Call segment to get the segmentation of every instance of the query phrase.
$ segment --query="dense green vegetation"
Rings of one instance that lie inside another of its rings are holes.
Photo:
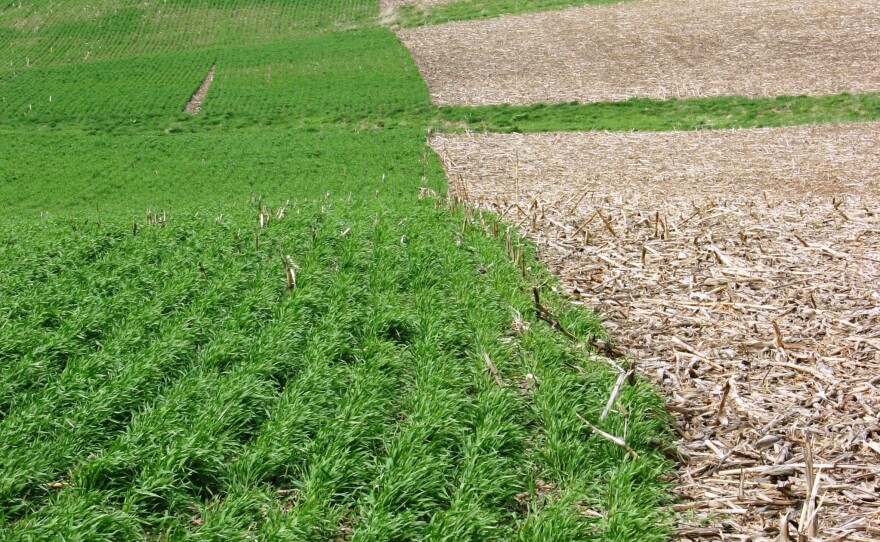
[[[210,101],[206,104],[204,119],[206,123],[232,119],[241,123],[282,124],[301,122],[325,124],[351,123],[367,118],[392,118],[397,115],[404,116],[427,105],[429,101],[427,90],[407,50],[402,47],[394,34],[382,27],[340,33],[324,34],[291,42],[277,42],[246,47],[228,48],[217,52],[217,62],[224,67],[215,80]]]
[[[205,133],[88,135],[74,130],[0,132],[0,145],[7,150],[0,157],[0,201],[15,214],[65,213],[90,214],[123,211],[140,218],[149,208],[178,212],[231,203],[245,202],[254,194],[263,195],[273,204],[283,203],[286,199],[351,193],[359,198],[379,195],[399,197],[418,195],[425,160],[430,160],[433,175],[428,177],[434,190],[441,189],[440,174],[432,156],[426,154],[423,130],[399,130],[356,133],[345,129],[325,129],[313,132],[251,129],[243,131],[222,131]]]
[[[630,444],[645,455],[633,462],[620,447],[591,435],[574,413],[596,421],[615,377],[538,322],[517,334],[511,327],[512,310],[530,315],[530,293],[497,241],[473,219],[462,231],[460,217],[428,200],[386,198],[370,200],[360,196],[291,200],[280,220],[274,207],[266,228],[260,228],[257,203],[226,208],[222,220],[211,214],[168,216],[167,222],[133,228],[129,220],[64,218],[6,222],[0,230],[3,268],[0,295],[3,314],[0,497],[5,539],[137,540],[162,534],[165,539],[238,539],[249,533],[295,540],[327,540],[342,534],[354,540],[423,539],[622,540],[663,538],[654,531],[660,494],[655,479],[664,464],[647,441],[662,431],[659,399],[643,385],[628,388],[622,398],[629,416],[612,415],[603,426],[621,435],[626,424]],[[598,329],[583,312],[562,313],[566,326],[587,338]],[[487,372],[484,353],[494,361],[506,386],[499,386]],[[288,282],[284,265],[295,266],[295,286]],[[580,510],[603,510],[605,519],[581,515]]]
[[[428,103],[427,91],[409,54],[389,30],[374,28],[311,36],[292,41],[269,42],[192,52],[168,53],[143,58],[104,60],[66,66],[27,70],[0,87],[0,121],[12,126],[80,126],[91,130],[116,131],[137,123],[138,132],[145,128],[163,130],[176,122],[195,121],[199,131],[221,124],[236,127],[247,124],[331,124],[359,122],[366,118],[389,119],[425,109]],[[211,89],[211,99],[198,120],[182,115],[185,105],[215,61],[222,66]]]
[[[676,100],[631,99],[626,101],[582,104],[577,103],[541,104],[522,106],[500,105],[474,107],[446,106],[437,108],[429,122],[440,130],[449,131],[464,130],[506,132],[531,132],[583,130],[652,131],[785,126],[818,123],[838,123],[875,120],[880,119],[880,93],[851,95],[847,94],[823,96],[784,96],[768,98],[725,97]]]
[[[200,84],[212,62],[210,54],[203,52],[181,52],[145,57],[105,60],[41,68],[25,69],[0,84],[0,122],[9,126],[26,125],[42,125],[57,126],[74,122],[93,124],[99,122],[106,127],[142,123],[149,125],[164,122],[180,113],[194,90]]]
[[[375,24],[375,3],[362,0],[266,0],[259,2],[239,0],[33,0],[25,2],[8,0],[0,5],[0,82],[29,69],[58,65],[83,64],[90,60],[109,60],[188,51],[209,50],[213,48],[294,39],[316,34]]]
[[[390,31],[376,25],[377,4],[367,0],[253,1],[38,0],[0,3],[0,163],[0,287],[0,540],[427,540],[663,540],[668,529],[667,496],[659,476],[669,467],[657,445],[667,438],[662,401],[644,380],[624,389],[617,408],[602,422],[598,418],[617,375],[585,346],[603,333],[595,317],[560,300],[527,245],[490,216],[474,216],[446,205],[443,173],[424,141],[436,111],[409,56]],[[531,287],[540,286],[543,301],[579,340],[574,343],[536,317]],[[201,114],[183,115],[184,105],[215,62],[218,72]],[[626,439],[639,458],[595,434],[578,416]]]
[[[617,3],[625,0],[457,0],[452,2],[425,6],[401,6],[395,10],[393,20],[395,24],[405,27],[409,27],[463,20],[467,20],[488,18],[506,14],[517,14],[528,13],[588,5]]]

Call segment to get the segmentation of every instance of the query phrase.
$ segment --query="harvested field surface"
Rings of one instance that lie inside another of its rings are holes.
[[[880,91],[880,11],[873,0],[781,0],[773,3],[756,0],[648,0],[625,3],[400,30],[399,35],[412,52],[428,84],[435,104],[470,104],[619,101],[632,97],[666,98],[729,95],[765,96]]]
[[[435,136],[431,139],[457,192],[482,208],[496,210],[534,241],[575,302],[600,310],[625,354],[669,393],[668,409],[677,417],[681,446],[677,509],[686,515],[678,536],[685,539],[790,540],[799,533],[837,540],[876,540],[880,535],[880,391],[880,158],[880,123],[706,132],[624,133]]]

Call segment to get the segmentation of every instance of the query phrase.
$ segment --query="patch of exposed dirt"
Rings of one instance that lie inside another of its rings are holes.
[[[200,112],[202,106],[206,98],[211,85],[213,83],[216,66],[216,64],[211,66],[210,70],[199,87],[185,107],[184,111],[189,114],[194,115]]]
[[[766,96],[880,91],[880,11],[875,0],[774,0],[641,0],[622,3],[399,30],[398,34],[411,51],[429,86],[433,101],[438,104],[478,104],[624,100],[635,96],[661,99],[730,95]]]
[[[678,472],[678,510],[694,516],[678,530],[681,539],[796,540],[799,534],[829,540],[877,540],[880,536],[880,216],[880,122],[849,125],[697,132],[438,135],[431,138],[457,193],[479,207],[497,211],[537,244],[545,261],[560,277],[575,302],[598,310],[630,358],[669,395],[668,407],[677,419],[683,462]]]

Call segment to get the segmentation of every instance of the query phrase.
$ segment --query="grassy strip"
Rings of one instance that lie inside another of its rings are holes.
[[[289,120],[288,129],[319,133],[325,131],[329,125],[362,131],[380,131],[413,130],[417,127],[429,126],[434,130],[445,132],[479,131],[509,133],[604,130],[617,131],[651,131],[775,127],[810,124],[858,122],[880,119],[880,93],[844,94],[821,96],[721,97],[660,100],[636,98],[618,102],[517,105],[455,106],[418,106],[398,111],[392,114],[348,114],[331,119],[319,117],[302,117]],[[184,132],[243,130],[267,125],[260,118],[250,116],[228,121],[213,121],[209,117],[179,124],[175,129]],[[278,116],[271,124],[279,123]]]
[[[419,6],[400,6],[395,13],[394,23],[404,27],[411,27],[464,20],[484,19],[506,14],[518,14],[545,11],[579,6],[617,3],[623,0],[459,0],[454,2],[423,7]]]
[[[391,146],[386,138],[405,139],[428,126],[447,131],[532,132],[566,130],[659,130],[775,126],[880,119],[880,93],[815,96],[786,96],[771,98],[726,97],[664,100],[635,99],[619,102],[580,104],[497,105],[474,107],[430,106],[428,92],[409,54],[387,28],[363,28],[289,40],[230,45],[207,52],[165,53],[132,61],[116,59],[72,66],[33,68],[0,87],[1,144],[9,151],[0,157],[0,200],[31,202],[30,210],[43,210],[62,199],[41,183],[51,179],[83,177],[82,166],[92,175],[108,177],[101,189],[145,186],[157,188],[142,205],[168,204],[185,200],[166,180],[170,172],[181,171],[196,184],[206,177],[240,186],[265,172],[273,178],[300,177],[299,162],[317,162],[324,179],[342,180],[351,169],[344,156],[327,160],[321,148],[332,152],[342,139],[338,133],[371,132],[356,144],[375,147],[362,154],[379,155]],[[219,69],[202,113],[194,117],[180,113],[190,93],[215,59]],[[282,160],[287,136],[297,137],[296,147],[310,147],[302,158]],[[68,85],[83,86],[86,79],[93,89],[87,93],[71,93]],[[80,165],[79,154],[84,147],[94,159]],[[68,207],[86,204],[77,191]],[[52,88],[51,101],[37,89]],[[41,151],[49,146],[56,151],[49,157]],[[344,166],[334,173],[328,161]],[[109,71],[115,75],[109,79],[96,76]],[[249,127],[260,131],[240,137]],[[265,189],[252,184],[252,191],[266,193]],[[159,77],[153,85],[146,77]]]
[[[94,60],[133,59],[168,52],[179,54],[183,51],[207,51],[219,47],[292,39],[355,27],[375,26],[376,22],[376,3],[370,0],[240,0],[153,2],[108,2],[99,9],[90,0],[69,0],[61,4],[46,2],[0,2],[0,88],[2,95],[2,82],[25,70],[56,65],[86,64]],[[91,99],[99,103],[107,94],[92,94]],[[89,81],[83,81],[87,86],[78,89],[80,94],[88,95]],[[62,85],[54,89],[65,90],[72,87]],[[124,90],[126,85],[119,85],[116,90]]]
[[[620,102],[582,104],[576,103],[554,104],[540,104],[525,106],[500,105],[471,107],[457,106],[445,106],[436,108],[429,122],[436,130],[454,132],[467,130],[509,133],[515,132],[582,131],[590,130],[635,131],[657,131],[787,126],[817,123],[839,123],[880,119],[880,93],[846,94],[824,96],[785,96],[769,98],[725,97],[681,100],[632,99]]]

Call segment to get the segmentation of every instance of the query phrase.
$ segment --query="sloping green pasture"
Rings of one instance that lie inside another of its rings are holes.
[[[608,419],[598,420],[617,375],[585,346],[603,334],[594,317],[561,301],[528,246],[495,219],[448,208],[442,171],[424,143],[431,109],[425,85],[393,33],[376,25],[377,3],[360,0],[145,2],[67,0],[0,3],[0,286],[0,540],[663,540],[666,533],[662,401],[645,382],[625,387]],[[201,114],[187,117],[182,108],[215,62],[218,71]],[[576,344],[535,317],[533,285],[566,329],[580,337]],[[639,458],[594,433],[577,416],[625,438]]]

